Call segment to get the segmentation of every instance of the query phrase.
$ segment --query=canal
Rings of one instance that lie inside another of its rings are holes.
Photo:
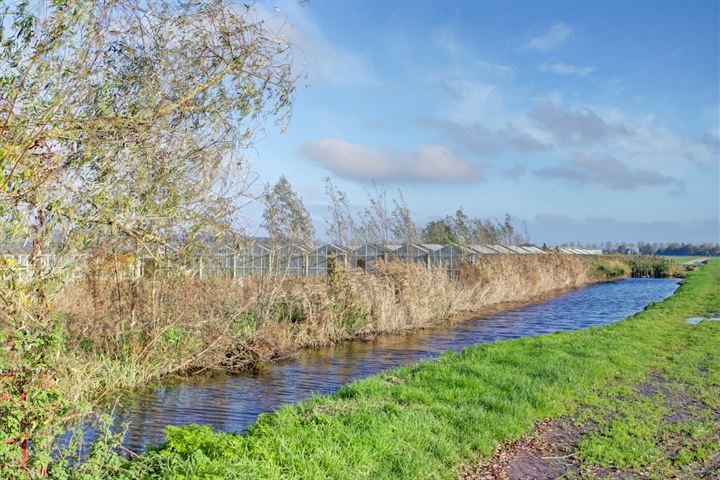
[[[208,424],[217,429],[230,432],[241,432],[253,422],[260,413],[272,411],[284,404],[298,402],[312,395],[333,392],[346,383],[392,368],[436,357],[448,350],[459,350],[475,344],[606,325],[623,319],[641,310],[650,303],[671,296],[679,282],[673,279],[626,279],[620,281],[594,285],[537,303],[434,328],[397,335],[383,335],[369,342],[352,342],[319,349],[304,350],[291,359],[277,363],[265,370],[232,375],[228,374],[197,375],[178,384],[170,384],[134,392],[122,398],[115,411],[116,418],[130,424],[123,443],[131,451],[141,451],[144,447],[161,444],[164,439],[163,429],[167,425]]]

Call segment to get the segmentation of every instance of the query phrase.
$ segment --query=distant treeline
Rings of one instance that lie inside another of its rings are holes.
[[[685,243],[650,243],[638,242],[638,249],[639,253],[647,255],[675,255],[720,256],[720,244],[704,243],[699,244]]]
[[[600,244],[595,243],[589,244],[584,244],[577,242],[573,242],[565,243],[561,245],[565,247],[580,248],[601,249],[606,253],[636,254],[661,256],[666,255],[711,256],[720,256],[720,244],[707,242],[695,244],[693,243],[668,243],[664,242],[660,243],[636,242],[638,243],[616,242],[607,241]]]
[[[348,196],[328,178],[323,179],[328,202],[326,218],[326,238],[336,245],[347,245],[371,243],[386,244],[422,243],[441,244],[492,244],[515,245],[529,242],[526,224],[519,225],[509,213],[502,219],[492,219],[469,216],[461,206],[452,214],[422,225],[415,222],[401,190],[394,194],[374,184],[369,192],[364,206],[359,209],[352,208]],[[316,241],[316,232],[311,217],[302,200],[285,177],[281,176],[276,184],[268,186],[263,198],[265,206],[261,226],[268,234],[274,245],[307,245]]]

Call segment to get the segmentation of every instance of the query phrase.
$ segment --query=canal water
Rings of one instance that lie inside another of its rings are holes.
[[[298,402],[313,395],[333,392],[346,383],[395,367],[433,358],[448,350],[460,350],[473,344],[580,329],[613,323],[641,310],[650,303],[670,296],[677,289],[678,281],[669,279],[628,279],[590,286],[542,302],[435,328],[399,335],[381,336],[370,342],[353,342],[315,350],[305,350],[292,359],[278,363],[263,372],[250,372],[234,375],[219,375],[197,376],[180,384],[163,386],[131,393],[122,399],[115,412],[116,419],[130,423],[125,438],[125,447],[136,452],[164,441],[163,429],[167,425],[208,424],[217,429],[230,432],[241,432],[251,424],[260,413],[272,411],[284,404]]]

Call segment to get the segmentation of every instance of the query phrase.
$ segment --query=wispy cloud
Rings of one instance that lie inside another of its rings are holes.
[[[447,62],[484,75],[489,74],[504,77],[511,77],[514,73],[514,68],[509,65],[493,62],[483,58],[482,54],[476,50],[470,42],[464,41],[458,36],[458,32],[448,25],[444,25],[430,34],[429,39],[438,49]]]
[[[510,123],[499,129],[491,129],[478,124],[466,126],[453,121],[432,117],[418,119],[416,123],[446,135],[458,145],[472,152],[485,155],[498,153],[507,150],[523,152],[533,152],[547,150],[550,146],[544,143],[525,130]]]
[[[344,48],[335,42],[330,41],[309,15],[297,2],[289,2],[281,2],[282,6],[276,6],[272,11],[263,4],[253,4],[256,15],[272,29],[277,36],[286,38],[292,45],[297,54],[296,65],[304,69],[311,86],[329,85],[350,86],[379,85],[378,74],[361,53]]]
[[[468,183],[482,180],[478,166],[471,163],[465,158],[440,145],[419,145],[414,150],[407,152],[400,151],[391,147],[385,147],[379,150],[337,139],[323,139],[306,143],[301,149],[302,154],[311,161],[331,171],[341,177],[351,180],[365,182],[374,180],[401,183]]]
[[[550,50],[564,43],[571,35],[573,31],[567,24],[560,22],[555,22],[547,31],[542,34],[532,38],[523,48],[526,49],[540,51],[545,51]]]
[[[561,62],[556,62],[552,63],[539,65],[540,70],[561,75],[581,76],[585,76],[593,72],[596,68],[587,66],[579,66],[568,64]]]
[[[579,153],[571,160],[563,164],[539,169],[534,172],[537,176],[555,180],[561,180],[576,184],[593,184],[606,187],[615,190],[631,190],[644,186],[674,186],[681,190],[684,184],[673,178],[653,171],[634,169],[630,168],[616,159],[610,157],[597,160],[593,160],[585,154]]]
[[[558,145],[585,145],[604,141],[614,136],[632,135],[630,130],[623,125],[611,123],[605,120],[595,112],[587,108],[572,111],[562,109],[555,103],[548,101],[529,111],[529,116],[553,135]]]
[[[455,148],[487,157],[509,152],[538,156],[544,152],[553,151],[568,154],[580,148],[595,158],[621,158],[631,167],[650,172],[659,169],[675,178],[685,178],[688,167],[717,168],[719,162],[720,142],[718,134],[712,130],[695,139],[678,137],[658,117],[651,115],[637,115],[621,108],[594,105],[562,105],[558,99],[547,99],[524,112],[511,112],[501,109],[493,110],[494,116],[481,123],[477,121],[479,109],[468,110],[466,116],[432,117],[422,117],[415,120],[417,124],[440,134],[441,142],[450,141]],[[487,111],[488,102],[482,104]],[[574,171],[565,173],[571,176]]]

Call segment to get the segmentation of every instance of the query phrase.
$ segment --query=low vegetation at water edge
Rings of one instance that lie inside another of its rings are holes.
[[[168,443],[117,469],[116,475],[126,478],[386,478],[390,479],[449,478],[468,472],[467,464],[486,460],[501,443],[526,435],[538,421],[570,415],[603,420],[595,430],[582,439],[575,455],[594,468],[639,469],[657,479],[701,470],[717,459],[719,431],[712,415],[720,412],[720,324],[711,321],[689,326],[686,317],[716,314],[720,309],[720,262],[715,261],[691,274],[671,298],[654,304],[634,316],[610,326],[471,347],[459,353],[448,353],[436,360],[394,370],[346,386],[338,392],[261,416],[245,435],[216,432],[207,427],[168,428]],[[634,394],[653,382],[658,373],[696,393],[692,405],[686,405],[689,416],[667,420],[674,408],[660,396],[646,401]],[[688,432],[678,449],[661,443],[675,431]],[[641,415],[639,409],[652,406],[651,415]]]
[[[64,348],[58,355],[64,356],[67,375],[84,381],[90,391],[75,390],[71,395],[91,395],[96,398],[170,374],[209,368],[238,369],[265,363],[304,347],[312,347],[384,333],[427,327],[455,315],[470,314],[488,306],[511,302],[525,302],[552,292],[580,287],[610,276],[596,277],[587,260],[568,255],[542,256],[495,256],[462,268],[458,279],[451,279],[443,271],[427,272],[422,266],[402,263],[382,264],[376,274],[341,269],[326,279],[298,278],[246,278],[239,284],[226,279],[197,279],[181,277],[162,277],[119,282],[102,281],[92,275],[67,289],[56,303]],[[626,276],[624,271],[610,278]]]

